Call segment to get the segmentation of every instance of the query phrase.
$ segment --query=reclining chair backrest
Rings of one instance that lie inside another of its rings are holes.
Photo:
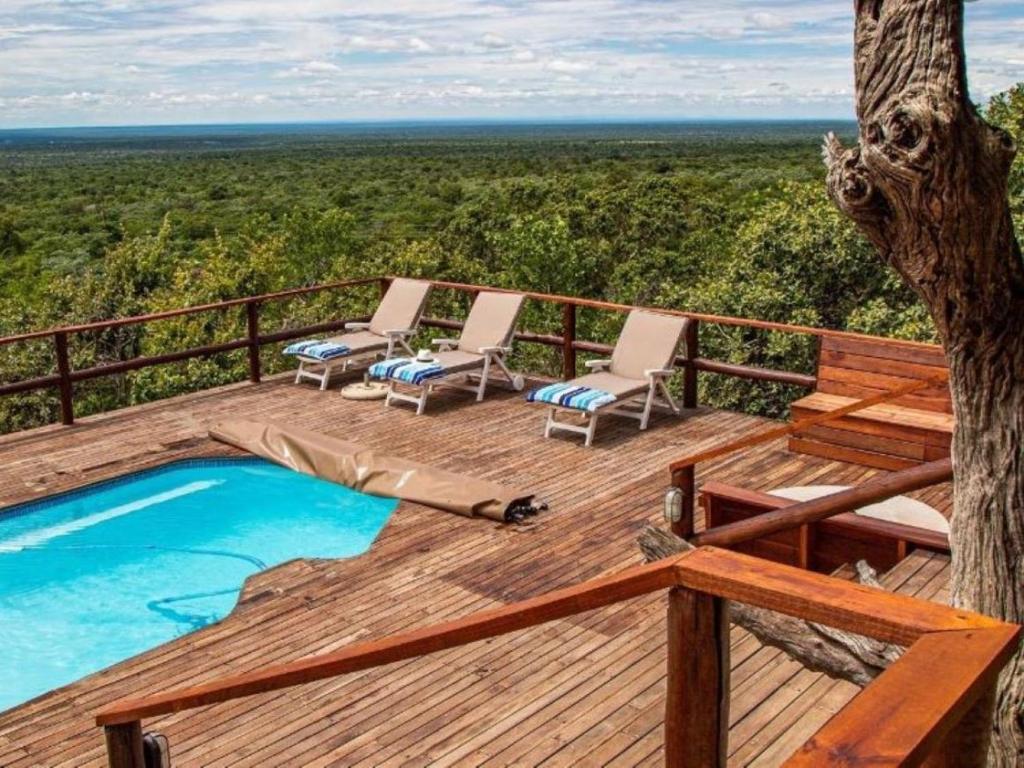
[[[370,322],[370,331],[381,336],[388,331],[413,329],[417,327],[431,289],[431,283],[404,278],[395,278],[390,284]]]
[[[458,349],[467,352],[478,353],[482,347],[510,347],[515,331],[515,327],[525,299],[522,294],[484,291],[479,293],[471,308],[459,340]]]
[[[686,319],[642,310],[631,310],[613,351],[609,372],[630,379],[644,379],[646,370],[666,370],[672,368],[685,329]]]

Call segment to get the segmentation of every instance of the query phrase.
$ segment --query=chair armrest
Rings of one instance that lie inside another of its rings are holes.
[[[344,330],[367,330],[370,326],[370,322],[349,322],[344,325]]]
[[[450,339],[439,338],[431,340],[431,345],[437,346],[443,349],[450,349],[455,346],[459,343],[457,339]]]
[[[410,336],[415,334],[415,329],[390,329],[384,331],[384,335],[389,336]]]
[[[649,369],[644,371],[645,377],[650,378],[667,377],[672,375],[675,371],[674,369]]]
[[[609,367],[611,363],[611,359],[597,359],[593,360],[589,360],[584,363],[585,367],[589,369],[598,369],[605,368]]]
[[[511,347],[497,345],[495,346],[489,346],[481,347],[477,350],[479,354],[487,354],[497,352],[505,353],[506,354],[511,352]]]

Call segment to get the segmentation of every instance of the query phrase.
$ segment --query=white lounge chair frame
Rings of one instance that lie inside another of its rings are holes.
[[[639,430],[647,430],[651,413],[656,408],[662,408],[675,415],[680,415],[681,410],[668,389],[666,381],[675,371],[671,369],[645,370],[648,384],[637,387],[636,391],[619,396],[616,401],[596,409],[592,412],[556,406],[549,406],[544,431],[544,437],[549,438],[552,432],[560,430],[585,435],[584,447],[591,447],[600,415],[617,415],[636,419],[640,422]],[[575,414],[585,420],[585,426],[579,426],[557,420],[556,416],[559,412]],[[606,370],[612,362],[606,359],[586,361],[586,367],[597,370]],[[638,405],[643,405],[639,411],[634,408]]]
[[[329,360],[324,360],[302,355],[297,356],[299,361],[295,379],[296,385],[307,379],[320,383],[320,391],[327,390],[333,373],[347,373],[355,364],[364,365],[382,357],[388,359],[394,356],[397,346],[410,355],[414,354],[408,342],[415,333],[430,294],[430,286],[422,281],[396,277],[388,291],[404,289],[407,293],[414,285],[423,289],[420,302],[411,316],[400,309],[402,296],[398,296],[398,309],[393,303],[385,308],[386,296],[382,299],[374,319],[368,322],[351,322],[343,325],[346,333],[363,331],[379,337],[379,341],[357,346],[350,354]],[[390,320],[389,315],[395,315],[397,310],[398,319],[413,321],[411,327],[404,328],[373,330],[375,322],[379,325]],[[332,338],[344,342],[345,335]],[[379,316],[383,311],[384,317]]]
[[[593,411],[548,404],[544,435],[547,439],[554,431],[564,431],[584,435],[586,448],[592,446],[599,418],[603,415],[618,415],[638,420],[640,430],[647,430],[652,410],[663,409],[678,416],[682,411],[668,389],[667,380],[676,372],[672,366],[685,331],[685,323],[656,313],[634,310],[628,318],[611,359],[591,360],[584,364],[593,373],[607,372],[626,382],[635,381],[636,385],[615,391],[616,400]],[[649,362],[659,363],[667,367],[638,370],[637,354],[642,358],[652,358]],[[655,336],[665,340],[662,346],[649,351],[644,348],[643,341]],[[631,353],[634,359],[625,364],[625,370],[616,370],[616,356],[629,357],[635,344],[640,351]],[[556,418],[560,413],[573,415],[582,422],[575,424]],[[581,385],[587,385],[585,376],[578,379]]]
[[[515,391],[522,391],[525,386],[525,377],[510,371],[503,358],[511,352],[516,323],[524,297],[520,296],[520,305],[512,318],[501,344],[460,351],[480,356],[476,359],[448,367],[444,376],[426,380],[421,384],[415,385],[389,378],[385,406],[390,406],[394,401],[406,402],[416,405],[416,415],[422,415],[425,411],[429,396],[436,388],[451,388],[473,393],[477,403],[484,399],[487,386],[491,383],[495,368],[500,372],[507,387]],[[462,343],[461,339],[433,339],[431,344],[437,347],[443,364],[443,353],[456,351]],[[464,327],[463,339],[467,333]]]
[[[333,373],[345,373],[355,364],[365,365],[369,361],[380,359],[389,359],[394,356],[396,344],[410,355],[415,354],[407,342],[417,331],[413,329],[405,329],[385,330],[379,346],[375,346],[359,350],[351,354],[332,360],[320,360],[312,357],[298,356],[299,366],[296,372],[295,384],[307,379],[319,382],[321,391],[327,390]],[[346,332],[369,330],[370,322],[353,322],[345,324],[344,328]]]

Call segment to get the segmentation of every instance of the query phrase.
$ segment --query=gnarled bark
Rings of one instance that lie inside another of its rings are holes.
[[[780,649],[809,669],[864,686],[884,671],[889,664],[901,655],[903,648],[866,637],[780,614],[776,612],[742,603],[734,602],[730,604],[730,620],[752,633],[762,644]],[[648,526],[638,538],[638,543],[647,561],[653,561],[693,549],[692,545],[668,532]],[[874,571],[863,560],[856,565],[860,583],[881,588]]]
[[[953,450],[955,485],[951,540],[953,603],[1013,622],[1024,622],[1024,264],[1013,231],[1007,200],[1007,176],[1016,149],[1010,135],[982,121],[968,97],[963,40],[963,4],[958,0],[856,0],[855,65],[859,145],[845,150],[832,135],[825,142],[829,192],[837,204],[872,241],[885,261],[897,270],[927,305],[949,358],[956,425]],[[1024,765],[1024,655],[1019,652],[1002,676],[996,700],[991,763],[1002,766]]]

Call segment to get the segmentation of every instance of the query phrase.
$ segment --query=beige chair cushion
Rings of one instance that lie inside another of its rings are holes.
[[[612,373],[602,371],[589,374],[573,379],[569,383],[573,385],[586,387],[606,392],[618,398],[622,398],[634,394],[647,391],[649,385],[648,381],[622,377]]]
[[[515,330],[515,326],[525,298],[522,294],[510,293],[480,292],[473,304],[459,340],[458,349],[478,354],[482,347],[509,346]]]
[[[416,328],[426,303],[431,287],[427,282],[396,277],[390,284],[370,322],[370,331],[378,335],[382,335],[391,330],[403,330]]]
[[[456,372],[462,370],[477,368],[483,366],[484,356],[476,353],[458,350],[440,351],[434,355],[435,359],[449,372]]]
[[[386,338],[367,331],[357,331],[331,337],[327,341],[344,344],[350,348],[350,355],[378,349],[385,349],[388,342]],[[342,361],[345,357],[333,358],[338,362]]]
[[[613,374],[629,379],[645,379],[645,371],[671,369],[685,328],[685,319],[638,310],[632,310],[628,317],[614,349],[609,370]]]

